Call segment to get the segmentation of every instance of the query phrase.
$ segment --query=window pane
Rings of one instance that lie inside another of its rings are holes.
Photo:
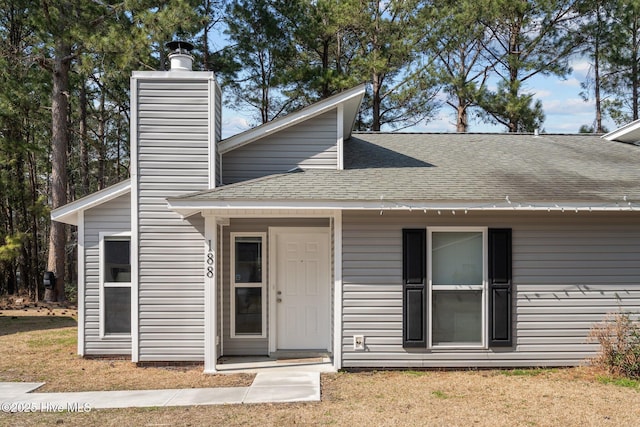
[[[482,232],[433,232],[432,237],[432,280],[434,285],[473,285],[482,284],[483,278],[483,247]]]
[[[131,287],[104,287],[105,304],[104,313],[104,330],[105,334],[122,333],[130,334],[131,330]]]
[[[235,283],[258,283],[262,282],[262,239],[259,237],[236,237],[235,242]]]
[[[239,287],[235,289],[235,330],[236,334],[262,334],[262,288],[258,287]]]
[[[130,240],[104,240],[104,282],[131,282],[130,252]]]
[[[432,340],[434,345],[445,344],[482,344],[482,291],[434,291],[432,292],[433,304],[433,335]]]

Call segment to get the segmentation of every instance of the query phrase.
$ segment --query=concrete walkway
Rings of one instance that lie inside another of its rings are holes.
[[[232,404],[301,402],[320,401],[320,372],[264,372],[258,373],[250,387],[241,387],[120,391],[67,392],[63,393],[32,393],[45,383],[0,383],[0,412],[15,412],[38,411],[46,412],[67,411],[78,411],[109,408],[182,406]]]

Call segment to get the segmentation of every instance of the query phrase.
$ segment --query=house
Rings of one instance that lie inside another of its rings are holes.
[[[78,226],[79,327],[78,353],[85,356],[130,355],[132,362],[204,362],[204,372],[214,372],[221,355],[270,355],[289,350],[331,353],[334,368],[381,367],[485,367],[577,365],[598,349],[586,339],[591,326],[613,310],[640,311],[640,146],[640,122],[603,136],[588,135],[352,133],[352,129],[365,88],[357,87],[230,138],[221,140],[221,92],[212,73],[191,71],[190,55],[178,46],[168,72],[135,72],[131,79],[131,179],[52,211],[52,219]]]

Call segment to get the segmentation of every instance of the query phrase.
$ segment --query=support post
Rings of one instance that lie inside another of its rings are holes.
[[[217,264],[218,259],[217,248],[217,225],[215,216],[205,215],[205,234],[204,257],[203,262],[204,268],[205,303],[204,312],[205,329],[204,346],[204,373],[217,373],[216,364],[218,356],[217,351],[217,282],[218,267]]]

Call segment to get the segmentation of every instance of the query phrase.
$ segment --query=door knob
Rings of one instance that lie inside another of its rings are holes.
[[[277,298],[277,302],[279,303],[283,301],[282,300],[281,298]]]

